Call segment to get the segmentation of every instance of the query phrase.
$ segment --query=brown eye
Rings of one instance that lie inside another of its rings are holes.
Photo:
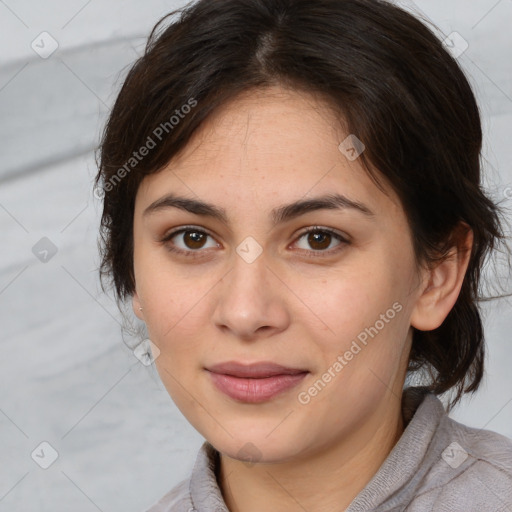
[[[318,231],[314,232],[309,232],[307,240],[311,247],[316,250],[322,250],[328,248],[331,242],[332,236],[325,232]]]
[[[190,227],[177,230],[166,235],[160,240],[169,251],[180,255],[201,258],[211,253],[202,249],[215,248],[221,248],[210,233]],[[306,242],[306,247],[300,247],[300,243],[296,242],[302,251],[313,257],[329,256],[343,249],[345,245],[349,245],[350,241],[338,233],[329,229],[325,229],[318,227],[304,231],[298,239],[300,241],[304,239]],[[330,247],[333,241],[339,242],[334,247]],[[207,245],[209,237],[212,241],[210,246]]]
[[[343,236],[329,229],[320,229],[318,227],[302,233],[298,240],[306,239],[306,247],[298,247],[312,253],[316,252],[329,254],[338,250],[339,246],[345,245],[349,243]],[[331,250],[327,250],[332,242],[338,240],[338,244]]]
[[[209,233],[190,227],[188,228],[183,228],[172,232],[166,235],[160,240],[170,252],[173,252],[184,256],[201,257],[206,251],[202,250],[202,249],[214,247],[220,247]],[[210,246],[206,245],[208,243],[208,239],[211,239]]]
[[[197,231],[184,231],[183,234],[183,241],[187,248],[192,249],[201,249],[205,242],[208,235],[204,233]]]

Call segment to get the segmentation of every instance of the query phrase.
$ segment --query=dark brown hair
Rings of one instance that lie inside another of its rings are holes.
[[[415,330],[408,371],[427,371],[428,389],[439,395],[455,387],[457,392],[450,408],[466,393],[477,390],[484,372],[484,333],[479,309],[481,273],[485,258],[498,243],[505,241],[499,207],[482,191],[480,160],[482,133],[479,111],[473,92],[461,68],[430,29],[416,17],[390,3],[378,0],[200,0],[160,18],[149,36],[144,55],[137,60],[127,74],[102,135],[95,185],[104,197],[99,243],[102,259],[99,275],[112,281],[118,302],[134,293],[133,250],[133,226],[134,198],[144,176],[159,171],[180,151],[210,114],[240,93],[276,84],[322,96],[334,109],[351,134],[355,134],[367,146],[360,158],[363,166],[378,186],[383,177],[398,194],[408,219],[417,263],[432,265],[446,256],[465,222],[475,233],[469,265],[458,300],[439,329],[426,332]],[[177,18],[164,29],[163,21],[177,14]]]

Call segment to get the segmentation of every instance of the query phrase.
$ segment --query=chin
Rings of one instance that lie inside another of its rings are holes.
[[[230,458],[244,462],[249,466],[258,463],[268,463],[268,464],[285,462],[294,458],[300,449],[297,443],[284,431],[282,432],[283,436],[272,435],[273,439],[269,440],[268,431],[262,432],[259,435],[247,436],[232,438],[224,436],[219,442],[214,438],[207,438],[217,451]]]

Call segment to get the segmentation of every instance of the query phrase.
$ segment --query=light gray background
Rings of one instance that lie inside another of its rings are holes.
[[[141,512],[190,473],[202,438],[179,413],[153,369],[143,366],[120,339],[120,316],[111,298],[102,294],[98,282],[96,241],[100,207],[90,188],[96,170],[92,152],[127,67],[142,51],[146,36],[159,17],[184,3],[159,0],[64,1],[0,0],[0,230],[0,316],[1,320],[0,397],[0,511]],[[470,45],[459,59],[470,76],[481,106],[485,130],[486,182],[494,198],[505,199],[512,208],[512,200],[505,197],[505,189],[512,185],[510,134],[512,130],[512,0],[420,0],[402,3],[432,19],[446,35],[457,30]],[[459,421],[512,436],[511,305],[503,301],[486,305],[486,326],[489,346],[486,382],[473,400],[466,400],[452,415]],[[44,60],[31,49],[31,42],[43,31],[49,32],[60,45],[52,56]],[[48,441],[60,454],[54,464],[44,471],[30,456],[42,441]],[[49,237],[58,251],[46,264],[38,261],[31,249],[42,237]]]

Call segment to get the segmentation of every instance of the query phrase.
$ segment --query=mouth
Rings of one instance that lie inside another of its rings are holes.
[[[237,401],[248,403],[258,403],[267,401],[299,384],[309,372],[309,370],[282,366],[272,362],[260,362],[246,365],[231,361],[204,368],[209,372],[212,382],[219,391]]]

